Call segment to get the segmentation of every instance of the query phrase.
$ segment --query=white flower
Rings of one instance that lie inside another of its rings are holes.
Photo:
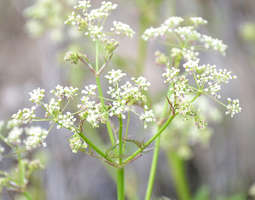
[[[41,102],[45,95],[45,90],[43,89],[37,88],[39,89],[36,89],[29,93],[30,97],[30,98],[29,100],[34,103],[38,104],[41,103]]]
[[[175,29],[174,30],[175,33],[179,35],[181,39],[185,41],[194,40],[198,40],[200,38],[201,34],[196,31],[193,26],[186,26],[182,27],[179,27]]]
[[[73,132],[75,131],[74,124],[75,120],[76,122],[76,118],[74,118],[74,117],[70,112],[66,112],[66,114],[61,114],[59,115],[57,121],[56,119],[56,123],[59,125],[57,125],[57,129],[64,128],[71,130]]]
[[[197,70],[199,66],[198,67],[199,61],[200,60],[194,60],[196,61],[192,60],[188,60],[187,62],[183,64],[183,66],[187,72],[196,72],[196,70]]]
[[[74,9],[79,9],[83,11],[81,12],[86,12],[89,7],[90,9],[91,5],[91,4],[89,0],[82,0],[78,1],[78,2],[76,6],[74,6]]]
[[[60,107],[60,102],[55,100],[56,99],[52,98],[49,103],[50,104],[44,104],[44,106],[46,110],[46,114],[49,115],[47,114],[55,116],[59,113],[61,108]]]
[[[174,29],[176,27],[182,23],[183,22],[183,18],[179,17],[171,17],[167,19],[160,27],[156,28],[151,27],[145,30],[144,35],[143,33],[142,38],[146,41],[150,39],[152,39],[161,36],[161,37],[165,35],[167,33],[171,33]]]
[[[107,80],[108,78],[109,83],[114,85],[117,84],[120,80],[122,78],[127,75],[120,70],[119,69],[117,70],[112,69],[112,70],[108,72],[108,73],[105,77]]]
[[[227,48],[227,44],[226,46],[222,41],[223,40],[216,39],[206,35],[202,35],[201,39],[199,40],[204,43],[204,47],[207,49],[211,48],[216,51],[218,51],[224,55]]]
[[[88,31],[84,33],[86,34],[84,35],[90,36],[93,41],[99,40],[103,42],[105,42],[107,40],[106,35],[103,31],[103,27],[101,26],[95,25],[91,25],[88,27]]]
[[[181,24],[184,20],[183,18],[175,16],[174,16],[172,17],[171,17],[166,20],[165,21],[163,24],[163,26],[167,26],[169,28],[173,28]]]
[[[73,153],[77,153],[79,149],[86,148],[87,148],[87,144],[83,141],[81,139],[79,135],[78,134],[74,134],[69,140],[69,144],[71,149]]]
[[[35,114],[35,110],[36,108],[34,106],[30,108],[24,108],[23,110],[19,110],[17,113],[12,115],[12,119],[13,119],[15,120],[11,122],[16,122],[12,124],[14,125],[16,123],[17,126],[22,124],[26,124],[30,122],[34,119],[36,115]]]
[[[23,129],[22,128],[14,127],[9,133],[7,139],[6,137],[6,142],[15,144],[19,144],[21,143],[21,139],[20,136],[22,135],[23,131]]]
[[[99,41],[106,44],[106,43],[112,39],[107,38],[109,34],[105,32],[104,31],[103,23],[109,15],[111,11],[116,9],[118,4],[114,4],[110,2],[102,1],[100,8],[89,10],[91,6],[90,1],[79,1],[77,5],[75,6],[75,10],[68,18],[65,23],[70,24],[74,26],[77,26],[78,30],[85,34],[85,35],[89,37],[94,41],[98,40]]]
[[[240,113],[242,109],[241,108],[239,104],[239,100],[237,99],[231,100],[233,99],[229,98],[226,100],[228,101],[227,110],[225,113],[227,114],[225,115],[229,115],[230,113],[231,117],[234,117],[234,115]]]
[[[205,21],[202,17],[190,17],[190,20],[195,26],[207,24],[208,23],[206,19]]]
[[[155,116],[152,110],[148,110],[147,106],[145,106],[145,111],[144,113],[140,115],[140,120],[143,120],[144,122],[144,128],[147,128],[148,127],[148,123],[151,123],[156,121]]]
[[[183,48],[182,51],[181,50],[183,56],[185,60],[190,61],[188,60],[199,61],[198,56],[199,56],[199,52],[195,51],[194,48],[195,47],[192,47],[188,48]]]
[[[87,86],[85,86],[85,89],[81,91],[81,93],[87,96],[96,96],[96,92],[97,86],[93,84]]]
[[[25,131],[28,137],[25,139],[24,143],[26,147],[27,150],[31,150],[41,146],[45,147],[46,145],[45,140],[48,134],[48,131],[39,127],[28,127],[30,128],[26,128]]]
[[[70,98],[77,95],[78,89],[79,88],[75,88],[71,86],[72,87],[66,87],[68,86],[64,87],[59,85],[57,85],[55,89],[56,90],[51,90],[51,93],[55,95],[58,99],[63,99],[64,97],[69,98]]]
[[[149,86],[151,85],[149,81],[147,81],[147,79],[141,76],[137,78],[132,78],[132,80],[136,83],[138,87],[145,91],[147,91]]]
[[[85,112],[86,116],[86,118],[87,122],[91,124],[94,127],[98,127],[99,125],[99,123],[105,123],[106,121],[106,114],[103,110],[103,107],[101,103],[97,103],[99,104],[95,104],[95,106],[89,109]]]
[[[164,83],[170,83],[174,81],[175,79],[176,81],[176,78],[180,71],[180,69],[173,67],[169,68],[166,68],[166,72],[163,73],[162,76],[163,77],[165,78]]]
[[[171,57],[173,57],[173,58],[178,56],[182,54],[182,49],[178,48],[172,48],[171,51]]]
[[[114,101],[112,104],[112,106],[110,110],[109,111],[109,116],[120,116],[124,119],[126,118],[125,113],[129,111],[129,107],[126,105],[126,101],[124,100],[120,101],[122,100],[118,101]]]
[[[121,35],[122,34],[128,37],[132,38],[135,33],[130,27],[130,26],[121,22],[115,21],[113,21],[113,28],[112,26],[111,31],[118,35]]]

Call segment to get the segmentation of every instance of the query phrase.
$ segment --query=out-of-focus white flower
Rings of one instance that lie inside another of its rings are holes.
[[[234,116],[234,115],[240,113],[242,109],[241,108],[239,102],[239,100],[237,99],[233,99],[233,100],[230,98],[228,98],[227,101],[228,101],[226,115],[231,115],[232,119]]]
[[[109,83],[114,85],[118,83],[121,79],[122,78],[127,75],[120,70],[119,69],[117,70],[112,69],[112,70],[108,72],[108,73],[105,77],[107,80],[108,78]]]
[[[6,142],[14,144],[19,144],[21,143],[21,139],[20,136],[21,136],[23,132],[23,128],[14,127],[9,133],[7,139],[6,137]]]
[[[30,97],[30,98],[29,100],[34,103],[38,104],[41,103],[41,102],[45,95],[45,90],[43,89],[37,88],[39,89],[36,89],[29,93]]]
[[[124,35],[128,37],[132,38],[135,33],[133,30],[130,26],[121,22],[115,21],[113,23],[113,28],[112,26],[111,31],[118,35]]]
[[[207,20],[206,20],[201,17],[190,17],[190,20],[195,26],[207,24],[208,23]]]
[[[78,134],[74,134],[69,140],[69,144],[71,149],[73,153],[77,153],[78,151],[79,150],[83,148],[87,149],[85,148],[87,148],[87,144],[82,140],[81,139],[79,135]]]
[[[62,114],[59,115],[57,120],[56,121],[58,125],[57,124],[57,129],[64,128],[68,129],[74,132],[75,131],[74,126],[74,122],[76,121],[76,117],[75,119],[74,117],[70,112],[66,112],[68,113]]]
[[[37,126],[35,127],[30,127],[25,129],[25,131],[27,135],[27,137],[24,142],[25,145],[27,150],[31,150],[41,146],[45,147],[46,145],[45,140],[48,134],[48,131]]]
[[[144,128],[147,128],[148,127],[148,123],[151,123],[156,121],[155,116],[152,110],[149,110],[147,106],[145,106],[145,110],[143,114],[140,115],[140,120],[144,121]]]

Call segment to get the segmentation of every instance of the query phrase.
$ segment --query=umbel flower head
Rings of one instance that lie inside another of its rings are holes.
[[[104,46],[106,50],[110,51],[111,47],[116,47],[118,42],[111,36],[120,36],[118,35],[126,36],[132,38],[135,33],[132,28],[128,25],[124,23],[117,21],[113,21],[112,26],[109,30],[105,30],[104,26],[105,22],[112,11],[117,8],[117,4],[113,4],[112,2],[102,1],[99,8],[91,9],[91,4],[89,0],[83,1],[78,1],[78,4],[74,7],[74,11],[72,13],[68,18],[65,23],[70,24],[77,27],[79,31],[83,33],[84,35],[89,37],[93,41],[99,41]]]
[[[227,47],[222,41],[207,35],[199,33],[196,29],[199,25],[203,25],[208,23],[208,22],[200,17],[192,17],[186,20],[183,19],[185,18],[177,17],[171,17],[166,20],[163,24],[156,28],[152,27],[147,29],[142,36],[143,39],[147,41],[147,40],[159,37],[163,38],[167,40],[169,37],[173,36],[177,38],[184,44],[185,43],[187,44],[191,42],[197,42],[201,44],[207,49],[212,49],[218,51],[223,54],[225,54],[225,51]],[[184,45],[183,47],[187,46],[189,45]]]
[[[51,97],[49,98],[49,102],[46,102],[45,95],[45,90],[38,88],[29,93],[30,95],[30,101],[37,105],[30,108],[26,108],[13,115],[11,120],[9,122],[9,127],[12,129],[6,141],[15,144],[20,144],[22,141],[23,128],[18,128],[22,125],[28,125],[35,121],[48,121],[56,124],[57,129],[65,128],[72,133],[72,137],[69,141],[73,152],[77,152],[78,148],[86,148],[86,143],[82,142],[78,139],[80,131],[80,127],[85,121],[94,127],[98,127],[102,124],[105,124],[108,118],[106,117],[120,117],[125,119],[128,112],[134,112],[143,123],[145,128],[149,125],[147,124],[156,121],[153,112],[149,108],[145,91],[147,91],[150,84],[144,77],[133,78],[129,81],[123,82],[123,77],[127,75],[120,70],[110,70],[105,77],[109,82],[109,87],[107,93],[110,97],[104,98],[106,106],[100,101],[100,97],[97,93],[97,86],[92,84],[84,87],[80,92],[78,88],[57,85],[56,88],[50,91]],[[24,129],[27,136],[23,142],[27,150],[30,150],[40,146],[46,146],[45,140],[49,132],[36,126]],[[77,102],[74,98],[78,96],[80,97],[80,101],[77,105],[77,110],[68,110],[68,103]],[[44,118],[37,116],[37,108],[45,111]],[[140,106],[144,111],[137,112],[135,107]]]
[[[159,37],[162,39],[166,40],[166,45],[175,38],[175,43],[170,46],[174,46],[170,50],[170,58],[163,53],[158,51],[155,53],[157,63],[165,66],[165,70],[162,75],[164,83],[168,85],[168,98],[174,112],[177,112],[182,115],[186,119],[193,118],[200,127],[205,127],[200,119],[199,121],[197,110],[191,105],[190,100],[194,97],[204,95],[213,99],[222,105],[227,109],[226,114],[230,114],[232,117],[241,111],[238,100],[231,100],[229,97],[227,105],[220,101],[221,97],[220,92],[223,84],[229,83],[229,81],[236,78],[236,76],[231,74],[232,72],[225,69],[218,69],[217,65],[207,64],[200,64],[199,53],[202,43],[204,50],[211,49],[224,54],[227,47],[222,41],[203,34],[196,29],[201,25],[207,24],[207,21],[199,17],[192,17],[188,19],[177,17],[169,17],[163,24],[156,28],[152,27],[146,30],[142,36],[143,40],[147,40]]]

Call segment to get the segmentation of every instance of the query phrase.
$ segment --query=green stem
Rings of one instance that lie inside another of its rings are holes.
[[[139,154],[146,148],[156,139],[158,138],[171,122],[176,116],[179,113],[175,113],[177,114],[173,115],[169,118],[168,119],[159,130],[155,135],[154,133],[154,136],[149,139],[143,146],[144,147],[139,149],[126,159],[123,163],[123,164],[127,164],[128,163],[134,159],[135,159],[138,154]]]
[[[100,101],[102,105],[104,108],[105,110],[105,105],[103,95],[103,91],[101,86],[100,75],[96,73],[96,82],[98,90]],[[111,125],[108,114],[107,117],[106,125],[110,140],[112,144],[112,146],[115,142],[114,143],[114,138],[112,129]],[[97,40],[96,45],[96,71],[97,73],[100,69],[99,68],[99,44]]]
[[[93,149],[106,160],[112,163],[113,163],[113,161],[107,157],[107,155],[100,149],[90,140],[83,134],[84,133],[79,132],[78,133],[83,140]]]
[[[28,192],[23,192],[23,194],[26,198],[28,200],[32,200],[32,198]]]
[[[119,127],[119,163],[121,166],[122,162],[123,150],[123,142],[122,138],[123,126],[123,121],[121,117],[119,119],[119,124],[120,122]]]
[[[160,148],[160,136],[156,139],[155,144],[156,142],[153,156],[153,158],[151,166],[150,174],[147,188],[145,200],[150,200],[151,198],[154,182],[156,173],[158,157]]]
[[[124,168],[118,168],[117,171],[117,190],[118,200],[125,200],[124,187],[125,189],[124,180]]]
[[[119,168],[121,169],[117,169],[117,188],[118,200],[124,200],[125,198],[125,194],[124,173],[124,168]],[[120,166],[122,164],[123,148],[122,134],[123,132],[123,121],[121,117],[119,119],[119,150],[119,162]]]
[[[156,139],[154,151],[153,158],[151,166],[150,174],[147,188],[145,200],[150,200],[151,198],[154,182],[156,173],[158,157],[160,148],[160,136]],[[168,102],[167,100],[164,106],[164,111],[162,116],[163,120],[166,116],[168,112]]]
[[[172,174],[174,181],[178,197],[178,199],[183,200],[191,200],[191,197],[188,184],[186,171],[185,168],[185,163],[183,159],[173,150],[169,150],[171,151],[168,151],[167,155],[169,167],[171,168]]]
[[[127,138],[128,134],[129,127],[130,121],[130,112],[128,112],[127,125],[126,124],[125,138]],[[126,144],[124,141],[123,147],[123,151],[125,151],[125,148]]]
[[[162,126],[154,136],[149,139],[145,144],[144,142],[143,148],[141,148],[139,149],[126,159],[123,163],[123,165],[127,164],[128,163],[134,159],[135,159],[137,155],[138,155],[146,148],[157,138],[162,134],[162,133],[168,126],[172,121],[179,113],[175,113],[175,114],[168,118],[168,119]],[[196,96],[194,96],[192,100],[189,102],[190,104],[194,102],[201,94],[199,91]]]
[[[25,185],[25,164],[23,160],[22,161],[21,153],[18,148],[17,153],[18,161],[19,177],[18,182],[19,186],[23,188]]]

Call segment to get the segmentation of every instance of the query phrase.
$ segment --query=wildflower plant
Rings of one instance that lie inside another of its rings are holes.
[[[28,156],[33,151],[31,150],[37,149],[42,146],[46,147],[46,143],[44,141],[46,137],[48,132],[40,127],[34,126],[28,128],[18,127],[15,123],[15,126],[9,127],[10,124],[0,121],[0,131],[1,147],[0,145],[1,162],[9,161],[13,161],[15,164],[13,165],[9,162],[8,169],[0,169],[0,194],[4,188],[8,191],[14,193],[19,193],[24,195],[28,199],[32,199],[27,191],[27,187],[30,181],[33,172],[43,168],[44,167],[42,161],[33,157],[35,156]]]
[[[79,51],[70,51],[66,53],[65,60],[75,65],[81,63],[87,66],[95,78],[95,84],[90,84],[81,89],[70,86],[58,86],[48,93],[43,89],[38,88],[29,93],[33,106],[18,111],[7,124],[11,131],[5,142],[17,145],[23,145],[27,151],[46,145],[45,140],[51,129],[56,125],[57,129],[67,129],[70,133],[69,145],[73,153],[81,151],[99,159],[117,169],[117,180],[118,200],[124,200],[125,196],[124,173],[125,166],[139,158],[152,143],[156,141],[151,173],[145,199],[150,200],[151,196],[157,163],[160,136],[169,126],[176,117],[186,120],[193,121],[196,126],[201,129],[206,127],[207,123],[201,115],[195,104],[203,96],[208,97],[226,108],[226,114],[233,116],[241,111],[238,100],[227,99],[227,103],[222,102],[220,92],[222,85],[237,77],[229,71],[218,69],[214,64],[200,64],[199,53],[201,49],[205,50],[210,49],[217,51],[224,55],[227,47],[222,41],[203,34],[198,31],[200,25],[207,24],[207,21],[199,17],[193,17],[186,19],[179,17],[170,17],[160,27],[147,29],[141,37],[146,41],[158,38],[163,39],[169,50],[168,55],[158,51],[155,53],[157,63],[163,66],[162,81],[165,85],[166,91],[162,98],[165,103],[161,107],[162,112],[158,113],[156,106],[150,104],[147,93],[151,83],[144,77],[130,77],[124,72],[119,69],[113,69],[106,71],[119,44],[117,38],[120,36],[132,38],[135,33],[130,26],[118,21],[113,21],[109,29],[105,25],[107,20],[112,11],[116,9],[117,5],[110,2],[103,1],[99,7],[93,9],[90,0],[79,1],[65,23],[75,27],[83,35],[91,40],[95,47],[95,56],[91,58]],[[145,128],[151,127],[153,131],[157,126],[157,131],[145,142],[136,141],[128,136],[130,113],[143,122]],[[106,149],[96,145],[87,135],[84,126],[85,122],[95,128],[106,126],[110,143],[110,148]],[[49,130],[31,126],[32,122],[48,122],[50,126]],[[133,152],[127,152],[125,146],[129,142],[136,143],[137,149]],[[103,78],[107,83],[107,89],[104,93],[101,82]],[[125,133],[123,127],[126,121]],[[118,124],[113,122],[117,120]]]

